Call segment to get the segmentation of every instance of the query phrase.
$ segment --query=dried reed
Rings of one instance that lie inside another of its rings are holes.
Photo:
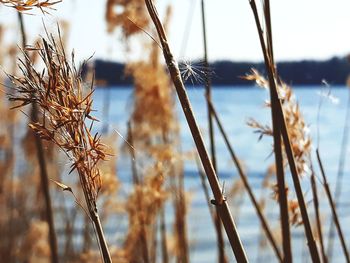
[[[338,167],[336,183],[336,185],[334,193],[334,203],[336,207],[340,198],[342,190],[342,183],[343,179],[345,162],[347,154],[349,130],[350,110],[350,88],[348,84],[348,97],[345,118],[344,123],[344,127],[342,137],[340,153]],[[333,253],[334,228],[334,224],[330,224],[328,235],[328,239],[327,254],[328,256],[330,261],[331,261]]]
[[[25,0],[27,1],[19,0],[0,0],[0,3],[13,8],[20,12],[24,12],[32,10],[36,8],[40,9],[43,13],[48,13],[47,9],[54,9],[53,6],[58,3],[62,2],[62,0],[53,1],[51,0],[46,0],[42,1],[38,0]]]
[[[315,240],[314,239],[308,214],[300,182],[297,168],[291,143],[289,136],[284,114],[278,94],[276,84],[276,74],[272,58],[272,53],[268,51],[272,47],[272,43],[266,45],[256,5],[255,0],[250,0],[249,2],[254,16],[264,59],[266,69],[268,73],[271,101],[271,109],[273,117],[273,128],[278,130],[274,132],[274,145],[276,150],[276,143],[280,143],[280,136],[282,135],[284,145],[296,193],[307,239],[310,253],[313,262],[320,262],[320,259]],[[290,250],[287,246],[290,241],[290,236],[288,240],[286,234],[289,230],[286,229],[287,225],[284,223],[283,231],[285,258],[287,260],[291,260],[291,254]],[[279,185],[279,191],[282,193],[286,188],[280,189],[284,186]],[[271,42],[272,40],[270,36],[267,40]],[[282,218],[282,222],[288,220]],[[275,162],[278,165],[282,162]],[[274,156],[278,155],[282,154],[278,153]],[[266,10],[265,11],[265,19],[266,17]],[[278,158],[283,158],[280,155]]]
[[[326,175],[324,170],[319,151],[319,149],[316,149],[316,154],[322,177],[322,182],[324,189],[326,193],[327,199],[329,203],[332,213],[332,217],[339,237],[341,245],[345,258],[346,262],[349,263],[350,261],[349,253],[347,248],[346,243],[342,229],[340,224],[339,219],[336,208],[336,204],[334,202],[330,189]]]
[[[313,196],[313,200],[315,212],[316,221],[317,231],[318,238],[320,242],[320,248],[322,257],[322,261],[323,263],[327,263],[328,261],[323,240],[322,226],[320,214],[319,203],[318,192],[316,180],[316,176],[312,166],[311,167],[311,178],[310,176],[312,192]]]
[[[214,195],[215,199],[214,203],[218,208],[221,220],[222,220],[236,258],[238,262],[248,262],[247,257],[240,239],[234,222],[228,206],[220,186],[215,172],[205,147],[203,139],[194,116],[190,102],[179,71],[178,65],[171,52],[163,26],[158,16],[155,6],[151,0],[145,0],[146,5],[149,13],[158,33],[163,52],[164,57],[180,101],[194,140],[205,171]]]
[[[57,239],[56,237],[54,223],[52,204],[49,188],[49,182],[47,168],[47,164],[43,147],[43,145],[38,135],[34,135],[35,144],[37,152],[37,157],[39,165],[40,170],[41,186],[44,196],[45,204],[45,211],[46,217],[49,227],[49,237],[51,253],[51,261],[54,263],[58,263]],[[24,53],[25,57],[25,66],[28,71],[28,74],[31,74],[30,69],[31,71],[31,61],[26,50],[27,41],[26,36],[25,27],[22,13],[18,12],[18,17],[20,25],[22,40],[22,49]],[[32,101],[31,121],[35,123],[38,122],[38,109],[36,104]]]
[[[79,177],[89,214],[95,228],[104,262],[111,262],[110,254],[106,242],[97,210],[96,201],[101,185],[100,171],[97,166],[100,161],[105,159],[107,155],[105,146],[100,141],[100,137],[98,134],[92,135],[93,122],[97,120],[91,116],[92,108],[92,101],[93,87],[85,96],[81,81],[80,72],[74,67],[74,52],[72,55],[72,64],[68,62],[64,49],[61,42],[57,43],[52,35],[47,42],[43,37],[39,46],[31,48],[34,52],[38,52],[45,67],[44,71],[38,72],[30,62],[28,56],[25,56],[25,61],[19,60],[19,66],[24,76],[20,78],[12,75],[8,75],[15,87],[16,94],[9,96],[10,101],[21,102],[16,108],[30,104],[34,104],[38,107],[38,111],[43,115],[43,118],[35,120],[30,126],[42,139],[50,141],[55,144],[65,152],[71,162],[71,172],[77,170]],[[86,121],[91,120],[90,126]]]
[[[222,224],[219,217],[218,211],[216,211],[215,220],[215,226],[217,237],[218,258],[218,262],[223,263],[227,262],[225,254],[225,248],[222,230]],[[211,109],[207,102],[208,122],[210,148],[211,158],[214,170],[217,174],[217,169],[215,149],[214,131],[213,124],[213,119]],[[206,30],[205,7],[204,0],[201,0],[202,27],[203,35],[204,57],[204,67],[207,72],[209,68],[208,58],[207,41]],[[210,100],[211,96],[211,80],[209,74],[205,74],[205,89],[206,95]]]
[[[246,174],[245,174],[241,165],[238,159],[230,142],[222,124],[211,100],[207,97],[208,104],[221,133],[233,161],[234,162],[244,186],[247,191],[251,201],[252,202],[264,230],[268,239],[269,240],[278,260],[281,262],[283,261],[282,256],[278,248],[277,242],[273,236],[268,223],[255,196],[249,183]]]

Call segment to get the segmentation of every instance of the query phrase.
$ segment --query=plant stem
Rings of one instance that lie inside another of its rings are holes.
[[[283,262],[282,256],[279,250],[276,242],[273,236],[266,219],[260,207],[258,202],[255,197],[246,175],[243,170],[237,157],[225,131],[214,106],[208,97],[207,99],[208,103],[211,109],[211,111],[218,126],[222,136],[229,151],[232,159],[234,162],[244,186],[246,189],[260,220],[267,237],[271,244],[273,248],[276,255],[280,262]]]
[[[348,137],[349,129],[350,107],[350,89],[348,89],[348,97],[346,113],[344,124],[344,128],[342,138],[340,155],[339,159],[337,177],[336,182],[336,186],[334,196],[334,203],[336,207],[339,201],[342,189],[342,184],[344,172],[345,158],[346,160],[347,152]],[[330,223],[330,226],[328,234],[328,241],[327,254],[330,262],[331,261],[333,252],[334,229],[334,225]]]
[[[149,13],[158,33],[163,50],[163,54],[171,77],[175,87],[183,110],[197,148],[198,153],[205,171],[215,199],[213,202],[218,208],[219,214],[224,226],[232,248],[238,262],[249,262],[242,244],[233,219],[229,207],[223,194],[217,177],[204,144],[202,136],[193,113],[191,105],[179,71],[178,65],[171,52],[164,29],[158,15],[152,0],[145,0],[146,5]]]
[[[135,189],[143,183],[143,180],[139,177],[136,165],[136,155],[134,145],[133,136],[133,132],[130,120],[127,125],[128,125],[128,136],[129,142],[131,146],[130,149],[130,153],[132,158],[131,163],[132,161],[132,170],[133,182]],[[142,217],[142,213],[139,213],[138,222],[140,225],[140,239],[142,251],[142,256],[145,263],[149,263],[150,262],[150,258],[148,250],[148,243],[145,223]],[[142,198],[141,193],[137,192],[134,193],[138,196],[136,196],[137,207],[139,211],[142,211],[143,206],[143,202]]]
[[[278,195],[281,218],[281,223],[283,242],[284,262],[292,262],[291,243],[290,229],[289,224],[288,201],[285,181],[282,150],[281,143],[281,135],[280,120],[276,106],[278,99],[277,94],[272,91],[271,92],[272,86],[271,82],[275,83],[274,77],[269,78],[270,86],[270,93],[271,107],[272,121],[273,131],[274,147],[276,170],[278,190]],[[270,5],[268,0],[264,1],[264,10],[267,32],[267,49],[265,48],[266,55],[270,58],[269,67],[274,74],[275,72],[273,57],[272,32],[271,28],[271,24]],[[257,15],[254,14],[255,18]],[[255,5],[255,1],[253,4]]]
[[[316,149],[316,154],[318,162],[320,168],[323,181],[323,184],[329,204],[332,212],[332,216],[336,227],[343,251],[346,261],[348,263],[350,262],[350,259],[345,240],[340,224],[338,215],[336,209],[335,203],[334,203],[333,199],[325,173],[321,159],[319,151],[319,149]]]
[[[203,35],[204,57],[204,66],[206,71],[205,78],[205,87],[206,97],[211,98],[211,81],[209,73],[208,53],[207,46],[206,26],[205,11],[205,5],[204,0],[201,0],[202,27]],[[223,235],[222,230],[222,226],[221,222],[219,218],[218,211],[216,211],[215,219],[215,227],[217,236],[218,258],[218,262],[223,263],[227,262],[225,254],[225,247]],[[209,134],[210,144],[210,148],[212,164],[215,171],[217,173],[216,155],[215,150],[214,130],[213,125],[213,121],[211,109],[207,101],[208,123]]]
[[[104,263],[110,263],[112,262],[108,247],[105,238],[101,223],[98,215],[97,210],[93,213],[92,214],[90,210],[90,215],[95,227],[97,234],[101,251],[104,261]]]
[[[311,165],[311,171],[312,171],[310,179],[311,179],[312,192],[313,196],[313,200],[315,212],[317,226],[317,230],[320,243],[321,253],[322,257],[322,261],[323,263],[327,263],[328,261],[327,256],[325,252],[325,249],[323,239],[322,227],[319,209],[319,204],[318,197],[317,186],[315,176],[316,178],[315,173],[313,168]]]
[[[257,10],[256,5],[254,0],[250,0],[250,4],[253,12],[257,28],[260,42],[264,58],[265,64],[266,69],[268,73],[270,87],[272,110],[272,114],[276,115],[276,121],[277,127],[279,127],[282,134],[283,142],[291,172],[294,186],[298,201],[299,206],[308,243],[310,254],[313,262],[319,263],[320,259],[317,248],[316,243],[314,239],[308,214],[302,190],[300,183],[299,177],[294,158],[294,156],[290,141],[282,107],[281,102],[279,99],[274,75],[274,67],[270,59],[269,55],[267,51]],[[276,127],[274,125],[274,130]]]
[[[58,263],[57,239],[55,231],[53,214],[52,205],[49,189],[49,183],[46,162],[44,154],[43,146],[41,140],[38,135],[33,132],[37,152],[37,156],[39,164],[41,183],[41,187],[43,192],[45,203],[45,210],[46,218],[49,228],[49,240],[51,255],[51,263]],[[18,12],[18,17],[20,25],[21,34],[22,40],[22,48],[24,53],[27,57],[25,58],[26,64],[30,64],[28,54],[26,50],[26,45],[27,43],[25,29],[22,12]],[[32,104],[31,121],[35,123],[38,121],[38,111],[37,106],[35,103]],[[30,69],[30,65],[26,68]]]
[[[161,241],[162,257],[162,261],[163,263],[167,263],[169,262],[168,249],[166,235],[166,227],[165,214],[165,210],[164,205],[161,209],[160,214],[160,223]]]

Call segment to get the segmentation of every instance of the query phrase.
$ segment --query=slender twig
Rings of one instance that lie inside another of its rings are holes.
[[[342,184],[344,172],[345,161],[347,154],[347,150],[349,130],[350,107],[350,89],[348,89],[348,97],[346,113],[345,117],[343,133],[342,138],[341,147],[338,166],[338,170],[337,174],[336,185],[334,195],[334,203],[336,207],[341,195],[342,188]],[[328,234],[328,242],[327,253],[329,260],[330,261],[331,261],[333,253],[334,230],[334,224],[330,224],[330,226]]]
[[[139,185],[140,183],[140,179],[138,175],[137,167],[136,162],[136,156],[135,149],[133,146],[134,145],[133,138],[133,134],[130,121],[129,120],[127,124],[128,130],[128,137],[129,143],[128,141],[129,146],[131,146],[133,147],[128,147],[130,150],[131,159],[132,167],[132,174],[133,184],[135,185]]]
[[[209,191],[206,180],[206,176],[202,169],[201,165],[200,160],[199,161],[197,157],[196,160],[197,168],[199,175],[200,175],[201,183],[203,190],[207,203],[209,211],[210,214],[213,221],[214,226],[215,224],[215,216],[213,206],[209,205],[211,204],[210,201],[211,200],[210,198]]]
[[[139,213],[139,217],[138,218],[140,226],[140,239],[142,251],[142,256],[145,263],[149,263],[150,261],[150,256],[148,250],[148,246],[146,228],[144,221],[142,217],[142,213]],[[133,182],[135,189],[143,183],[142,179],[140,179],[136,166],[136,158],[135,149],[134,147],[130,147],[130,153],[132,158],[131,163],[132,161],[132,172]],[[136,202],[137,208],[141,211],[143,207],[142,194],[136,191]],[[130,120],[127,124],[128,126],[128,137],[130,145],[134,145],[133,136],[133,132]]]
[[[265,232],[267,237],[270,242],[275,253],[279,261],[283,263],[283,259],[278,247],[277,243],[274,238],[271,231],[266,219],[261,209],[257,200],[249,183],[246,175],[237,157],[225,131],[221,121],[220,120],[212,102],[207,96],[207,100],[212,113],[227,147],[233,161],[238,171],[238,173],[242,181],[244,186],[247,191],[251,201],[261,222],[263,228]]]
[[[194,140],[203,166],[205,171],[215,199],[213,202],[218,208],[219,214],[224,226],[232,248],[238,262],[248,262],[248,260],[237,230],[229,208],[220,186],[218,179],[209,157],[200,131],[197,123],[185,88],[181,76],[177,63],[174,58],[170,49],[164,29],[152,0],[145,0],[146,5],[149,13],[158,33],[161,44],[163,48],[163,54],[171,77],[177,92],[181,105]]]
[[[339,218],[337,213],[336,208],[330,189],[328,182],[321,159],[319,151],[319,149],[316,149],[316,153],[317,159],[320,169],[323,181],[322,183],[324,187],[329,204],[332,212],[332,216],[341,244],[344,255],[347,263],[349,263],[350,261],[349,253],[346,244],[344,236],[340,225]]]
[[[288,202],[285,180],[283,164],[283,159],[281,143],[281,129],[279,124],[280,122],[275,102],[278,100],[274,92],[271,91],[270,94],[271,106],[272,122],[273,130],[274,148],[276,168],[277,181],[278,189],[278,198],[281,217],[281,223],[283,243],[284,261],[287,262],[292,262],[291,244],[291,240],[289,223]],[[267,32],[267,47],[265,50],[269,54],[265,54],[270,58],[269,62],[269,66],[272,70],[271,71],[275,73],[274,61],[273,60],[273,54],[272,35],[271,24],[270,5],[268,0],[264,1],[264,10]],[[274,81],[274,76],[268,81]]]
[[[322,257],[322,261],[323,263],[327,263],[328,261],[323,240],[322,225],[320,215],[319,206],[318,193],[317,189],[316,176],[313,168],[311,164],[311,178],[310,176],[312,190],[314,207],[315,211],[315,215],[316,219],[318,236],[320,243],[321,253]]]
[[[49,240],[51,255],[51,263],[58,263],[58,259],[57,240],[55,231],[51,197],[49,190],[49,183],[46,162],[43,147],[41,140],[38,135],[33,132],[37,152],[37,156],[39,165],[41,182],[41,187],[43,192],[45,203],[45,210],[46,218],[49,228]],[[27,44],[25,27],[22,13],[18,12],[18,17],[20,25],[21,34],[22,40],[22,49],[25,55],[25,56],[29,57],[26,51],[26,46]],[[34,123],[38,121],[38,111],[36,103],[32,103],[31,119]],[[26,63],[29,64],[29,60],[25,59]],[[30,67],[28,64],[27,66],[28,70]]]
[[[222,225],[219,218],[218,211],[216,211],[215,222],[215,226],[217,237],[218,258],[218,262],[223,263],[227,262],[225,254],[225,249],[223,236],[222,229]],[[209,134],[210,146],[211,158],[214,170],[217,174],[217,168],[215,148],[214,132],[213,123],[213,119],[211,109],[207,103],[208,124]],[[203,36],[204,56],[204,65],[206,72],[209,72],[208,54],[207,45],[206,27],[205,8],[205,4],[204,0],[201,0],[202,27]],[[205,92],[207,97],[211,99],[211,83],[210,74],[205,74]]]
[[[279,99],[274,75],[274,67],[271,62],[271,60],[267,51],[259,18],[255,2],[254,0],[249,0],[253,12],[257,28],[262,51],[264,57],[265,65],[268,74],[271,98],[272,112],[276,115],[277,123],[276,121],[277,127],[280,127],[287,157],[292,176],[294,186],[303,222],[306,237],[307,237],[310,254],[313,262],[319,263],[320,259],[315,240],[312,231],[311,225],[306,206],[295,161],[293,152],[290,141],[282,107],[281,102]],[[276,127],[274,125],[274,130]]]

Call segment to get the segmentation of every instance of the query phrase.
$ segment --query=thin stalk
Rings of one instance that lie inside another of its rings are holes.
[[[320,243],[321,253],[322,257],[322,261],[323,263],[327,263],[328,261],[323,240],[322,225],[320,216],[319,205],[318,195],[315,172],[314,171],[312,166],[311,169],[312,173],[310,179],[311,179],[311,183],[313,198],[313,200],[315,212],[317,226],[317,230]]]
[[[91,249],[92,239],[90,234],[92,229],[91,228],[92,226],[90,218],[88,214],[86,213],[84,213],[84,220],[83,222],[85,226],[83,229],[82,234],[81,234],[83,238],[82,246],[82,250],[80,250],[84,253],[86,253]]]
[[[264,3],[264,14],[265,18],[266,30],[267,47],[272,64],[274,65],[274,58],[273,47],[272,28],[271,17],[270,4],[270,0],[265,0]]]
[[[146,5],[149,13],[158,33],[164,56],[169,72],[177,92],[181,105],[194,140],[203,166],[205,171],[215,199],[213,202],[218,208],[219,214],[224,226],[233,251],[238,262],[248,262],[247,256],[242,244],[228,205],[222,191],[217,177],[208,154],[200,131],[193,112],[187,93],[182,80],[178,65],[174,58],[170,49],[164,29],[152,0],[145,0]]]
[[[166,227],[165,212],[164,205],[161,209],[160,218],[160,226],[161,240],[162,258],[162,262],[164,263],[168,263],[169,261],[168,248],[167,244],[166,231]]]
[[[96,235],[102,259],[103,259],[104,263],[110,263],[112,262],[110,254],[106,240],[104,234],[101,222],[98,214],[98,210],[96,205],[96,201],[92,196],[90,191],[89,191],[87,179],[84,175],[85,174],[79,174],[80,184],[81,184],[85,200],[88,207],[88,211],[90,219],[94,227],[95,235]]]
[[[203,36],[204,56],[204,66],[207,73],[205,76],[205,89],[206,97],[211,98],[211,81],[209,73],[208,75],[209,70],[208,55],[206,29],[205,6],[204,0],[201,0],[202,27]],[[221,222],[219,218],[218,211],[216,211],[215,222],[215,226],[217,237],[218,258],[218,262],[223,263],[227,262],[225,254],[225,248]],[[210,144],[211,159],[215,172],[217,173],[216,155],[215,150],[214,130],[213,123],[213,119],[211,110],[207,101],[208,124]]]
[[[283,240],[282,244],[283,246],[284,258],[284,262],[292,262],[291,243],[290,227],[289,223],[288,202],[285,180],[281,142],[281,132],[279,116],[276,107],[276,102],[278,99],[277,95],[274,92],[270,91],[272,122],[273,130],[274,148],[276,168],[277,181],[278,189],[278,197],[281,219],[282,236]],[[267,32],[267,49],[265,50],[269,54],[265,54],[270,58],[269,66],[272,70],[273,75],[275,72],[273,57],[272,33],[271,26],[271,22],[270,7],[269,0],[266,0],[264,6],[264,10]],[[271,84],[272,80],[275,84],[274,77],[271,76],[271,79],[269,79],[271,90]]]
[[[173,176],[172,177],[174,200],[175,224],[177,232],[177,236],[178,244],[180,252],[177,258],[177,262],[185,263],[189,263],[189,248],[187,235],[186,214],[187,214],[186,209],[185,191],[184,178],[184,173],[182,165],[179,173],[176,173],[176,168],[172,162],[170,172]],[[164,145],[170,145],[170,140],[165,131],[163,131],[162,138]],[[164,205],[163,203],[164,225],[164,236],[166,232],[165,225],[165,216]],[[163,252],[167,253],[167,245],[168,244],[164,243],[166,251]]]
[[[210,201],[209,190],[207,186],[206,180],[206,176],[204,172],[202,170],[200,162],[197,157],[196,160],[198,172],[199,174],[201,179],[201,183],[205,197],[207,201],[208,207],[211,217],[213,221],[214,226],[215,224],[215,216],[213,206],[209,205],[211,204]]]
[[[127,124],[128,128],[128,136],[129,144],[132,145],[128,148],[130,148],[131,161],[132,165],[132,172],[133,184],[136,185],[140,184],[140,178],[139,178],[137,169],[136,164],[136,155],[134,147],[133,136],[131,125],[131,123],[129,120]]]
[[[133,181],[134,187],[140,186],[142,182],[142,181],[139,177],[136,166],[136,157],[133,138],[133,131],[131,126],[131,122],[129,120],[128,125],[128,135],[129,142],[131,146],[130,149],[130,153],[132,158],[131,163],[132,161],[132,171]],[[145,263],[149,263],[150,262],[150,258],[148,250],[148,246],[146,228],[144,221],[141,216],[139,216],[138,221],[139,219],[139,224],[141,225],[140,234],[140,239],[142,250],[142,256]],[[142,202],[142,195],[137,192],[136,191],[137,197],[137,206],[139,210],[141,210],[143,205]],[[142,213],[139,214],[141,215]]]
[[[338,166],[338,170],[337,174],[336,185],[334,196],[334,203],[336,207],[339,201],[342,189],[342,184],[344,172],[345,161],[347,153],[348,138],[349,130],[350,107],[350,89],[348,89],[348,97],[346,113],[342,138],[341,148]],[[333,253],[334,230],[334,225],[330,223],[330,226],[328,234],[328,241],[327,254],[329,258],[329,261],[331,261]]]
[[[340,225],[339,218],[337,213],[336,208],[330,189],[328,182],[321,159],[319,151],[319,149],[316,149],[316,154],[318,163],[320,168],[323,181],[323,184],[329,204],[331,208],[333,220],[336,227],[341,244],[344,255],[347,263],[349,263],[350,261],[349,252],[348,252],[344,236]]]
[[[182,176],[179,176],[178,189],[178,191],[176,199],[176,220],[175,218],[178,233],[176,234],[179,236],[180,254],[180,258],[178,258],[178,262],[181,263],[187,263],[189,262],[189,258],[188,245],[187,238],[186,223],[185,218],[186,210],[185,212],[186,207],[184,193],[184,187],[183,180]]]
[[[152,244],[150,250],[150,262],[155,263],[157,262],[157,258],[158,244],[158,238],[157,233],[158,235],[158,230],[159,222],[156,220],[152,227]]]
[[[277,127],[280,127],[287,157],[288,161],[299,206],[308,243],[310,254],[313,262],[319,263],[320,259],[315,240],[312,231],[311,225],[306,206],[300,182],[299,177],[294,158],[294,156],[290,141],[286,124],[282,107],[281,102],[278,97],[277,89],[275,80],[274,75],[274,67],[272,64],[267,51],[263,35],[262,27],[261,27],[256,5],[254,0],[250,0],[250,4],[253,12],[257,28],[262,51],[264,57],[265,65],[268,75],[270,87],[272,110],[273,114],[275,114],[277,118]]]
[[[90,216],[94,225],[97,235],[100,247],[101,252],[103,257],[104,263],[110,263],[112,262],[111,258],[107,244],[102,227],[99,216],[98,217],[97,208],[96,211],[93,213],[92,214],[90,210]]]
[[[44,154],[43,146],[41,140],[37,134],[33,133],[37,152],[37,156],[39,165],[41,182],[41,187],[43,192],[45,203],[45,208],[46,218],[49,228],[49,240],[51,256],[51,263],[58,263],[58,259],[57,240],[55,231],[53,214],[52,203],[50,194],[49,189],[49,184],[46,161]],[[27,58],[25,59],[26,63],[29,63],[28,58],[28,54],[26,50],[27,41],[25,29],[22,12],[18,12],[18,17],[20,25],[21,34],[22,40],[22,47],[23,51]],[[34,102],[32,105],[31,117],[31,121],[35,123],[38,122],[38,111],[37,107]],[[26,68],[30,69],[30,65]]]
[[[279,261],[283,262],[282,256],[278,248],[277,242],[275,240],[265,217],[254,194],[252,189],[238,159],[230,142],[221,122],[219,118],[215,108],[212,102],[208,97],[207,99],[208,103],[211,109],[211,111],[220,131],[223,138],[233,161],[238,171],[238,173],[242,181],[244,186],[247,191],[251,201],[252,202],[267,237]]]

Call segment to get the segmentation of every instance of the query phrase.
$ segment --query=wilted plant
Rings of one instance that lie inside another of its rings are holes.
[[[311,139],[308,127],[306,124],[293,91],[287,84],[282,81],[280,81],[277,86],[279,96],[283,109],[291,143],[299,175],[304,175],[311,170],[310,169]],[[260,136],[260,140],[265,135],[273,136],[272,129],[269,125],[264,125],[253,119],[249,119],[248,125],[256,130],[256,131]],[[248,80],[255,81],[258,86],[263,88],[267,88],[269,84],[267,80],[256,70],[254,69],[244,77]],[[271,102],[266,102],[267,106],[271,106]],[[285,152],[284,150],[284,160],[287,160]]]
[[[27,1],[21,0],[0,0],[0,4],[1,3],[7,6],[14,8],[18,11],[21,12],[29,11],[35,8],[36,8],[40,9],[43,13],[47,13],[46,9],[53,9],[53,6],[58,3],[62,2],[62,0],[53,1],[51,0],[39,1],[41,0],[25,0]]]
[[[25,56],[25,60],[19,60],[19,67],[23,74],[23,77],[9,76],[14,85],[16,93],[9,96],[10,101],[21,102],[15,108],[24,106],[32,103],[36,104],[43,117],[36,122],[29,125],[41,138],[52,142],[65,152],[71,162],[71,172],[75,170],[78,172],[80,182],[82,187],[90,218],[93,223],[97,233],[103,256],[105,262],[111,262],[110,257],[100,221],[97,211],[96,201],[101,185],[101,178],[100,171],[98,167],[99,162],[106,159],[107,154],[105,145],[100,142],[100,137],[97,133],[92,135],[93,122],[97,120],[91,115],[92,111],[92,102],[93,86],[86,94],[81,79],[81,72],[77,70],[74,64],[74,53],[72,53],[72,62],[68,62],[66,55],[61,42],[56,42],[52,35],[47,42],[43,37],[41,42],[38,46],[30,48],[33,52],[38,52],[41,59],[45,65],[45,69],[40,72],[30,63],[28,56]]]
[[[150,20],[146,13],[146,9],[142,0],[108,0],[107,4],[105,17],[107,22],[109,32],[113,32],[114,28],[119,26],[122,28],[124,36],[128,37],[143,30],[140,28],[146,28]]]

